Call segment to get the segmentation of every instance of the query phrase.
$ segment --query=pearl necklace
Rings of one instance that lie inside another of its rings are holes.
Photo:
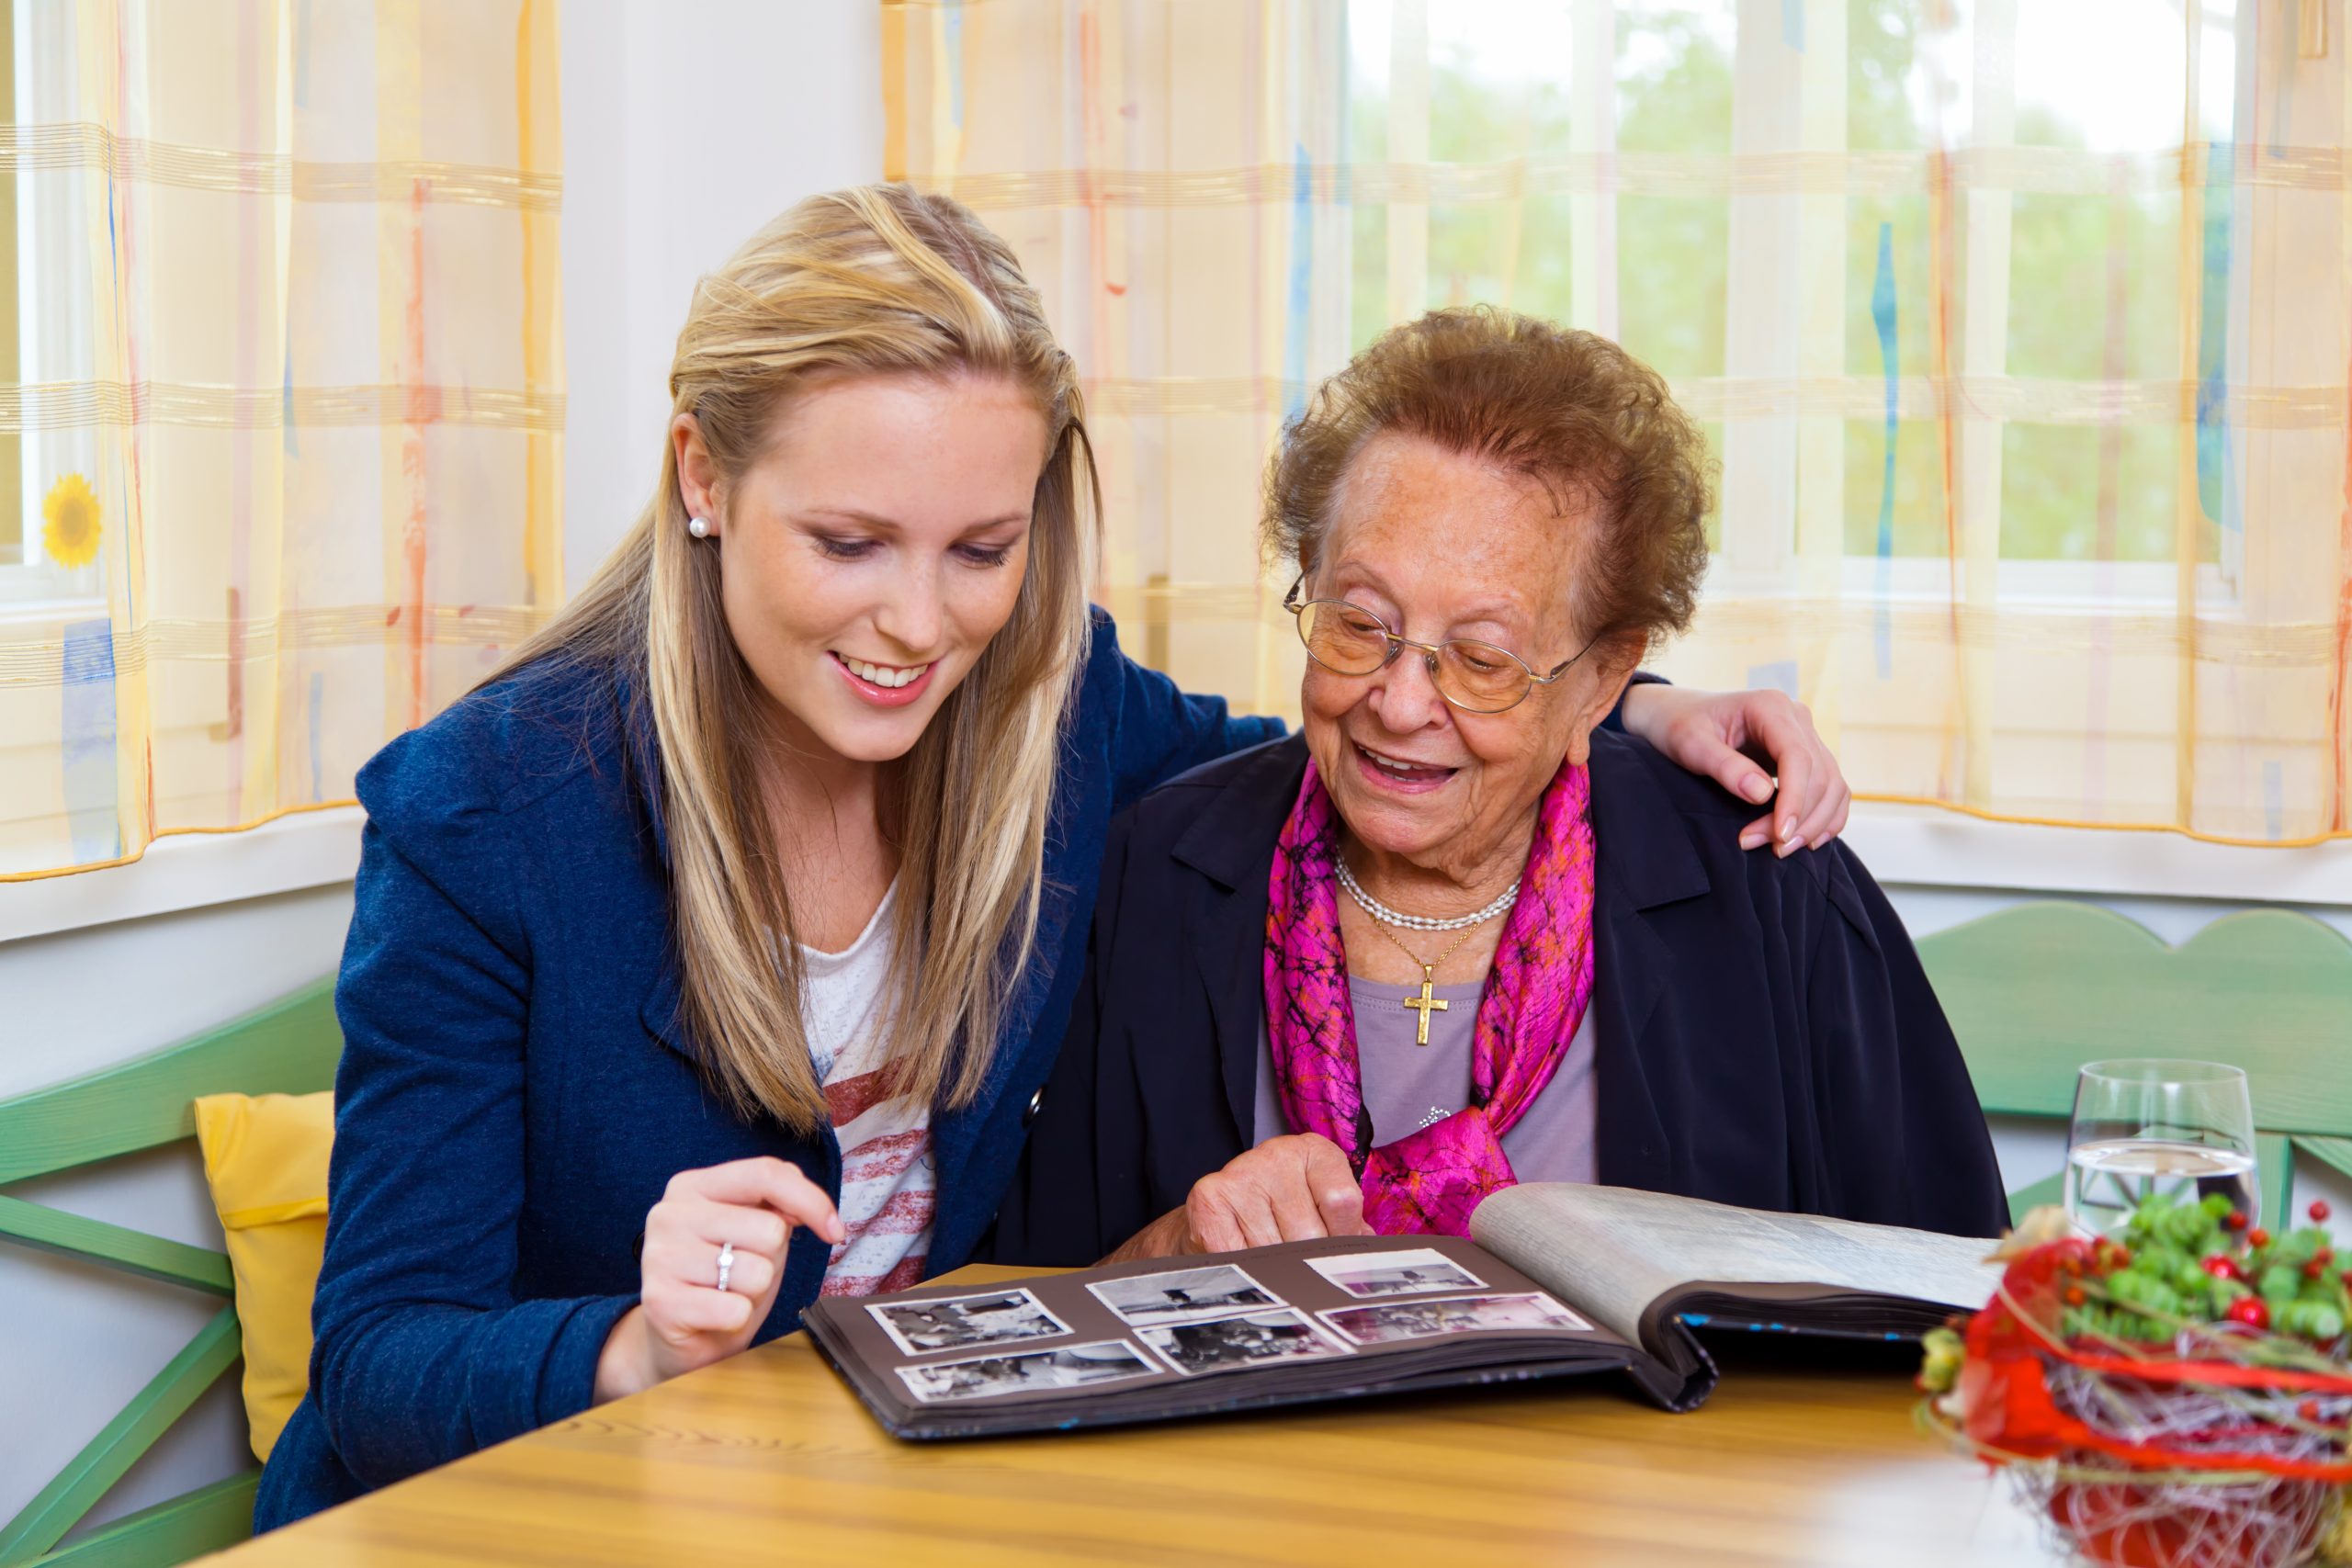
[[[1422,931],[1448,931],[1466,929],[1482,923],[1511,908],[1520,894],[1521,880],[1517,878],[1487,906],[1469,914],[1446,919],[1409,915],[1390,908],[1372,897],[1356,880],[1343,859],[1333,857],[1338,879],[1364,912],[1378,922]]]

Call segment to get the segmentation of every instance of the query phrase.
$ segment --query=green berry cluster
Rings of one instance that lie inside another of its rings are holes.
[[[2328,1217],[2324,1202],[2311,1205],[2312,1224],[2274,1238],[2217,1193],[2190,1205],[2155,1195],[2142,1202],[2119,1235],[2093,1244],[2087,1268],[2064,1288],[2062,1333],[2142,1343],[2167,1342],[2183,1327],[2228,1321],[2329,1347],[2343,1337],[2352,1311],[2352,1271],[2339,1266],[2327,1233],[2317,1224]]]

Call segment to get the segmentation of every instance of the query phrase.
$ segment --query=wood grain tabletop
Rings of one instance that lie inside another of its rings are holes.
[[[1884,1348],[1736,1343],[1726,1349],[1723,1384],[1698,1412],[1667,1416],[1608,1376],[1043,1437],[941,1444],[903,1444],[885,1436],[800,1334],[331,1510],[211,1560],[235,1568],[435,1568],[475,1564],[1015,1563],[1478,1564],[1571,1561],[1580,1564],[1953,1565],[2061,1563],[2000,1482],[1915,1429],[1907,1359]],[[989,1283],[1036,1271],[969,1268],[949,1281]]]

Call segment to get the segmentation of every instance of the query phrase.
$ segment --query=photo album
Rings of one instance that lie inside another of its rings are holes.
[[[1569,1184],[1528,1184],[1489,1197],[1473,1216],[1473,1241],[1442,1236],[1329,1238],[1211,1256],[1115,1264],[979,1287],[938,1286],[872,1298],[823,1298],[803,1314],[810,1337],[888,1431],[905,1439],[947,1438],[1133,1422],[1396,1392],[1580,1373],[1624,1371],[1649,1398],[1673,1411],[1695,1407],[1716,1381],[1699,1331],[1773,1331],[1876,1339],[1916,1338],[1953,1313],[1983,1307],[2001,1275],[1985,1240],[1737,1208],[1648,1191]]]

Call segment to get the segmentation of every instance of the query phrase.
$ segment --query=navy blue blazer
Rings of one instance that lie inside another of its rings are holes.
[[[326,1250],[314,1303],[310,1390],[269,1457],[254,1516],[263,1530],[587,1408],[602,1345],[639,1289],[634,1244],[673,1173],[760,1155],[794,1162],[838,1201],[842,1158],[831,1128],[801,1139],[771,1121],[741,1120],[706,1089],[679,1026],[657,773],[647,728],[629,717],[628,683],[609,670],[550,660],[477,693],[382,750],[357,777],[368,819],[336,999],[343,1032]],[[1036,948],[978,1100],[933,1122],[938,1202],[927,1261],[935,1272],[965,1263],[993,1214],[1023,1136],[1024,1112],[1052,1066],[1079,976],[1109,818],[1162,779],[1282,731],[1279,720],[1231,717],[1223,700],[1189,695],[1121,655],[1110,619],[1098,611],[1054,802]],[[820,1287],[829,1247],[806,1230],[793,1236],[780,1294],[759,1338],[790,1332]]]
[[[1754,1207],[1991,1236],[2007,1214],[1988,1131],[1955,1043],[1898,916],[1843,841],[1785,858],[1738,850],[1736,835],[1757,808],[1671,765],[1641,741],[1604,730],[1595,734],[1590,762],[1595,843],[1597,1168],[1600,1181]],[[1301,784],[1307,750],[1295,737],[1219,760],[1155,791],[1111,829],[1085,977],[1057,1066],[989,1246],[998,1260],[1039,1265],[1090,1264],[1185,1199],[1193,1184],[1251,1145],[1262,1004],[1262,958],[1272,846]]]

